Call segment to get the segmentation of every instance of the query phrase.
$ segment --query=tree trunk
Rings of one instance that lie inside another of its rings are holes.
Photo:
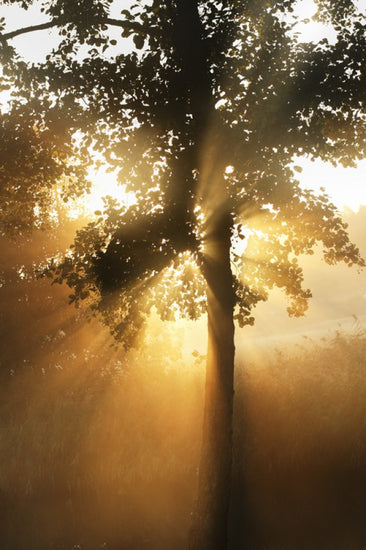
[[[230,241],[232,222],[230,214],[221,213],[213,223],[213,227],[208,237],[205,252],[205,262],[204,273],[207,283],[208,315],[208,348],[202,444],[199,472],[198,493],[189,539],[189,550],[225,550],[227,546],[227,533],[231,486],[232,446],[233,383],[234,365],[234,325],[233,318],[234,296],[230,263]]]

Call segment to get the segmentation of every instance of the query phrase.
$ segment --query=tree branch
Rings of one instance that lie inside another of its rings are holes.
[[[0,41],[6,41],[8,40],[24,34],[36,31],[49,29],[59,25],[61,21],[57,20],[53,20],[41,24],[25,27],[3,34],[0,34]],[[147,31],[146,27],[137,22],[124,20],[120,20],[111,18],[106,18],[101,20],[97,22],[101,24],[106,24],[112,26],[116,26],[127,30],[141,32],[142,30],[145,34]]]
[[[0,40],[5,41],[9,39],[15,38],[17,36],[35,31],[48,29],[57,26],[58,22],[57,20],[53,20],[55,21],[51,21],[41,24],[22,28],[0,35]]]
[[[111,26],[115,26],[120,27],[126,30],[128,30],[147,33],[147,28],[141,24],[137,22],[133,21],[121,20],[111,18],[107,18],[101,22]]]

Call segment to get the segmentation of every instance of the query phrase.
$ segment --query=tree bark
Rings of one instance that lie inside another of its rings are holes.
[[[230,213],[221,213],[212,225],[205,251],[205,260],[204,273],[207,283],[208,317],[208,347],[202,445],[198,485],[198,496],[193,514],[191,530],[189,536],[189,550],[225,550],[227,546],[227,533],[231,488],[232,448],[232,434],[234,355],[234,324],[233,320],[234,296],[230,263],[230,241],[232,225],[232,219]]]

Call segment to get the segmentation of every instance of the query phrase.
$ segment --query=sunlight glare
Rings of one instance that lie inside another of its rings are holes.
[[[346,168],[339,166],[336,167],[320,161],[312,161],[304,157],[298,157],[295,163],[302,168],[302,172],[298,177],[301,187],[311,189],[316,192],[320,192],[320,188],[324,187],[334,205],[341,210],[348,208],[357,213],[362,204],[366,204],[366,188],[365,184],[366,166],[366,160],[361,160],[356,168]]]
[[[312,0],[301,0],[294,6],[294,13],[302,19],[299,22],[295,24],[291,32],[291,36],[296,36],[299,42],[310,42],[317,43],[326,37],[330,43],[335,44],[337,37],[337,33],[333,27],[314,20],[313,19],[317,11],[317,4]]]
[[[107,196],[117,200],[120,205],[130,206],[136,202],[135,194],[131,192],[127,192],[125,186],[118,183],[115,174],[108,172],[104,169],[99,169],[98,171],[92,170],[89,171],[89,179],[93,182],[89,193],[71,203],[68,210],[70,218],[76,219],[81,216],[92,217],[104,211],[105,206],[103,198]]]

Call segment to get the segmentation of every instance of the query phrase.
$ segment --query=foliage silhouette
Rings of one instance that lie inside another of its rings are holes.
[[[241,326],[253,323],[252,309],[276,285],[289,296],[289,315],[302,315],[312,293],[302,287],[303,275],[297,256],[311,253],[317,242],[323,246],[325,261],[364,265],[357,248],[349,241],[345,225],[325,193],[317,195],[300,187],[293,162],[297,154],[350,166],[365,155],[364,76],[365,19],[350,0],[317,0],[317,19],[333,26],[338,36],[334,45],[323,39],[317,44],[299,42],[292,29],[298,20],[293,0],[271,2],[175,0],[137,2],[122,10],[120,19],[111,18],[112,0],[54,0],[41,3],[47,22],[1,34],[4,83],[14,90],[9,112],[1,114],[3,169],[1,173],[2,231],[12,232],[46,222],[51,213],[52,188],[59,182],[65,200],[88,189],[87,166],[103,163],[116,172],[119,182],[135,194],[135,204],[128,208],[109,197],[103,211],[78,233],[73,246],[63,261],[55,260],[49,268],[55,282],[65,281],[72,289],[71,301],[90,300],[93,311],[101,313],[116,338],[131,346],[154,305],[164,320],[180,314],[195,319],[207,310],[209,340],[203,437],[198,499],[190,537],[190,549],[225,549],[231,477],[234,346],[234,319]],[[17,35],[57,27],[61,40],[43,63],[29,65],[20,59],[11,43]],[[118,43],[109,33],[110,28],[121,28],[122,36]],[[32,1],[8,1],[4,4],[18,4],[26,9]]]

